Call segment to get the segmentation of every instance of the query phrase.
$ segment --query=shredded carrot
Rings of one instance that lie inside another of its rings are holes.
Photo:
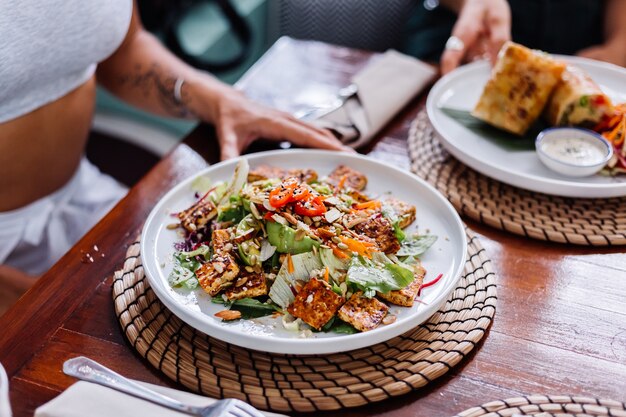
[[[626,134],[626,117],[623,117],[621,122],[620,124],[621,130],[620,128],[621,133],[619,137],[613,139],[613,144],[616,146],[620,146],[624,141]]]
[[[622,126],[622,122],[620,121],[611,131],[605,134],[605,136],[609,141],[613,142],[617,134],[618,135],[620,133]]]
[[[290,274],[294,272],[294,268],[293,261],[291,255],[292,254],[287,254],[287,261],[288,271]]]
[[[341,241],[347,246],[349,250],[357,253],[362,256],[369,258],[373,257],[370,252],[371,245],[366,245],[365,243],[355,239],[349,238],[345,236],[340,236]]]
[[[325,267],[324,277],[324,281],[329,282],[329,271],[328,267]]]
[[[354,206],[357,210],[372,209],[377,209],[381,208],[382,204],[379,200],[372,200],[366,202],[358,203]]]
[[[346,174],[342,176],[337,186],[338,189],[342,189],[343,188],[348,177],[348,175]]]
[[[595,126],[593,130],[598,131],[604,131],[612,128],[617,124],[618,124],[622,117],[622,115],[620,114],[616,114],[611,117],[607,118],[600,122]]]
[[[349,257],[346,253],[337,247],[336,245],[332,244],[329,243],[329,245],[332,249],[333,253],[337,258],[342,259],[348,259]]]
[[[594,130],[598,131],[606,139],[611,142],[615,151],[614,155],[617,157],[617,163],[616,168],[621,168],[622,166],[626,166],[626,158],[624,158],[624,147],[626,143],[626,103],[622,103],[614,107],[615,114],[608,120],[605,120],[597,125]]]

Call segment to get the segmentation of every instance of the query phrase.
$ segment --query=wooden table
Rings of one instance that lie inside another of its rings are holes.
[[[477,231],[498,272],[498,308],[492,328],[474,352],[452,371],[425,389],[363,408],[340,412],[319,413],[328,416],[449,416],[482,402],[524,394],[581,394],[626,401],[626,258],[620,249],[581,248],[540,242],[503,233],[469,221],[470,227]],[[129,377],[163,385],[177,386],[139,356],[126,341],[115,316],[111,295],[112,273],[121,266],[127,246],[139,232],[150,209],[171,186],[217,159],[218,154],[211,127],[200,126],[138,183],[120,203],[37,283],[19,302],[0,319],[0,361],[6,368],[11,381],[11,397],[16,417],[32,415],[37,406],[51,399],[75,381],[61,373],[62,362],[78,354],[92,357]],[[281,39],[240,83],[251,97],[286,110],[296,111],[320,102],[339,87],[347,85],[350,77],[367,63],[372,54],[326,45]],[[417,97],[379,136],[379,142],[365,150],[371,157],[405,168],[409,166],[406,141],[409,124],[423,106],[423,97]],[[93,263],[86,260],[86,252],[94,257]]]

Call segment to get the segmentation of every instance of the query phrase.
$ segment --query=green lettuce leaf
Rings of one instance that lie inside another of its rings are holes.
[[[211,297],[211,303],[220,304],[230,308],[230,310],[236,310],[242,313],[241,319],[251,319],[270,315],[277,311],[282,311],[279,307],[269,302],[264,303],[258,300],[251,298],[245,298],[233,301],[224,300],[221,296],[216,297]]]
[[[353,260],[347,274],[347,282],[350,284],[363,291],[366,297],[373,297],[377,292],[386,293],[395,290],[399,290],[405,287],[413,281],[414,276],[412,271],[400,265],[389,263],[382,265],[353,258]]]
[[[277,311],[282,311],[279,307],[271,303],[264,303],[258,300],[251,298],[245,298],[243,299],[235,300],[231,305],[230,309],[240,311],[243,319],[249,319],[261,317],[265,316],[270,315]]]
[[[420,236],[416,236],[412,238],[407,239],[402,242],[401,247],[396,254],[398,256],[418,256],[426,252],[437,240],[437,236],[433,235],[422,235]]]

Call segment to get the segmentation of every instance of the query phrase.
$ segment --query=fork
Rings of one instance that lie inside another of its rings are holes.
[[[86,357],[76,357],[65,362],[63,366],[63,373],[88,382],[99,384],[170,409],[190,415],[204,417],[264,417],[262,413],[247,403],[236,399],[228,399],[220,400],[206,407],[188,405],[136,383],[126,378],[98,363]]]
[[[344,105],[347,100],[357,95],[358,91],[358,87],[356,84],[352,83],[338,90],[337,94],[333,98],[328,107],[311,109],[300,113],[296,113],[296,117],[301,120],[310,121],[321,118],[338,109]]]

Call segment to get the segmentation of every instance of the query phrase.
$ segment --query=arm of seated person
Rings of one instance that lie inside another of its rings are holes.
[[[165,116],[195,118],[215,125],[220,145],[222,159],[235,157],[254,140],[260,137],[276,140],[290,140],[299,145],[337,150],[348,150],[328,131],[307,124],[286,113],[265,107],[248,100],[243,94],[213,77],[184,63],[163,46],[160,41],[142,27],[135,4],[129,30],[123,43],[114,54],[98,66],[97,79],[103,86],[122,99],[143,109]]]
[[[19,270],[9,266],[0,264],[0,315],[2,314],[29,289],[36,282],[37,277],[29,275]]]
[[[607,62],[622,66],[626,66],[626,1],[622,0],[608,0],[606,5],[604,26],[605,40],[603,44],[593,46],[582,50],[576,54],[580,56]]]

